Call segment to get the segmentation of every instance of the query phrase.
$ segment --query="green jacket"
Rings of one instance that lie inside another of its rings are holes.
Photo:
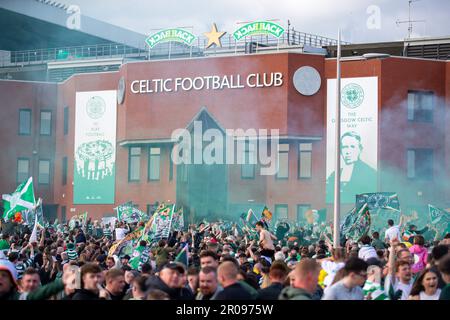
[[[450,300],[450,284],[446,284],[446,285],[442,290],[440,295],[439,300]]]
[[[255,300],[258,296],[258,291],[246,282],[242,280],[237,282],[242,285],[246,291],[248,291],[254,298]]]
[[[313,300],[312,295],[303,289],[290,287],[285,287],[280,294],[279,299],[280,300]]]
[[[20,294],[15,288],[11,293],[6,300],[45,300],[65,289],[62,280],[58,279],[46,285],[40,287],[34,291],[27,294]]]
[[[164,248],[158,247],[157,249],[153,251],[156,256],[155,262],[158,267],[161,267],[169,261],[168,257],[169,257],[170,252],[174,251],[174,249],[170,247]]]

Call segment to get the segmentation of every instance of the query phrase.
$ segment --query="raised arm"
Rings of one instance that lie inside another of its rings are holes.
[[[389,254],[388,266],[389,270],[389,274],[393,275],[392,276],[392,279],[394,279],[395,269],[395,260],[396,262],[395,254],[396,256],[395,247],[396,243],[395,241],[391,241],[390,244],[390,246],[388,250]]]
[[[39,244],[39,246],[42,246],[40,247],[44,246],[45,240],[45,228],[43,228],[41,234],[41,238]]]
[[[402,215],[401,214],[399,221],[399,226],[398,224],[399,230],[405,222],[405,217]]]
[[[255,260],[255,256],[252,250],[251,249],[252,246],[254,242],[253,239],[250,243],[250,246],[247,247],[247,251],[250,255],[253,260],[254,262]]]
[[[323,233],[325,240],[325,244],[326,244],[329,251],[330,252],[332,252],[333,248],[333,246],[332,242],[329,238],[325,233]]]

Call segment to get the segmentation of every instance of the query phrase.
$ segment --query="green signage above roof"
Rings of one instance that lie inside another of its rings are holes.
[[[185,30],[177,28],[173,28],[171,29],[165,29],[151,35],[145,40],[148,46],[152,48],[161,42],[175,41],[184,43],[188,45],[192,44],[196,37],[191,33]]]
[[[238,41],[244,37],[252,35],[261,34],[269,34],[274,36],[280,38],[284,32],[284,28],[277,24],[272,22],[266,21],[258,21],[250,23],[243,26],[238,29],[233,33],[234,39]]]

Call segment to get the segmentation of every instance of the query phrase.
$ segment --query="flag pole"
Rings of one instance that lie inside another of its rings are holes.
[[[334,237],[333,242],[335,248],[340,246],[340,178],[341,174],[340,167],[340,147],[341,125],[341,60],[341,31],[339,28],[338,31],[337,56],[336,63],[337,67],[336,84],[336,111],[335,115],[336,119],[335,136],[335,170],[334,193],[334,231],[333,233]]]

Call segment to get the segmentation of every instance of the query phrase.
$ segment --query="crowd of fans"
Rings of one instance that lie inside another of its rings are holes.
[[[138,225],[119,222],[113,227],[89,221],[83,226],[76,225],[70,229],[68,225],[51,226],[41,230],[37,242],[30,242],[30,230],[21,225],[3,223],[0,242],[0,300],[99,300],[287,300],[450,300],[450,235],[426,241],[423,235],[413,232],[415,228],[409,228],[407,236],[391,220],[387,222],[384,238],[380,237],[381,230],[361,237],[358,242],[344,241],[338,246],[333,246],[328,231],[314,232],[314,226],[297,228],[288,232],[289,227],[280,224],[274,233],[269,231],[266,224],[259,222],[254,226],[255,237],[234,228],[227,230],[220,229],[220,222],[191,225],[184,231],[172,231],[167,239],[157,239],[151,242],[141,241],[137,244],[145,254],[137,268],[129,264],[133,257],[131,252],[119,252],[109,256],[110,249],[116,240],[135,229]],[[182,250],[188,251],[186,263],[178,259]]]

